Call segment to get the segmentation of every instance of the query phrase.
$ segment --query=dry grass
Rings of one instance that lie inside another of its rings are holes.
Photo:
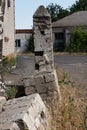
[[[68,75],[61,70],[57,70],[58,77],[62,99],[61,104],[56,103],[59,101],[55,98],[54,98],[55,100],[53,102],[54,105],[52,107],[53,112],[52,113],[53,119],[52,126],[55,126],[51,129],[54,130],[87,130],[86,122],[87,118],[86,116],[87,112],[86,108],[86,104],[80,100],[78,93],[79,93],[77,89],[77,88]]]
[[[3,74],[7,72],[9,72],[13,69],[11,68],[16,65],[16,56],[14,54],[10,54],[12,55],[9,55],[5,57],[3,57],[3,63],[2,61],[3,67]]]

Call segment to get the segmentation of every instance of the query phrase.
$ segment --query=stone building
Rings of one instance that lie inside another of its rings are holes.
[[[87,28],[87,11],[78,11],[80,12],[76,12],[70,15],[59,20],[55,22],[54,21],[52,25],[53,29],[53,34],[54,44],[54,48],[57,50],[63,50],[66,45],[67,47],[70,43],[70,36],[71,32],[74,27],[83,27]]]
[[[4,18],[4,22],[3,29],[4,27],[3,32],[3,49],[2,53],[5,57],[6,56],[10,54],[13,54],[15,51],[15,0],[5,0],[5,7]]]
[[[30,37],[32,35],[33,31],[32,29],[16,29],[15,40],[15,49],[17,53],[20,52],[25,52],[27,50],[27,46],[28,42],[27,41]]]

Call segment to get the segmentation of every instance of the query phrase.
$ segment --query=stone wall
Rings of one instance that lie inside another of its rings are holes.
[[[44,101],[44,97],[50,97],[50,101],[52,97],[53,98],[52,94],[56,91],[57,92],[59,97],[60,97],[60,93],[59,89],[58,80],[54,66],[53,48],[52,35],[52,29],[51,18],[49,14],[45,8],[43,7],[45,6],[40,6],[36,11],[33,16],[34,39],[35,53],[35,70],[34,74],[30,77],[27,77],[23,79],[24,87],[25,87],[25,91],[26,95],[29,95],[36,92],[40,94]]]

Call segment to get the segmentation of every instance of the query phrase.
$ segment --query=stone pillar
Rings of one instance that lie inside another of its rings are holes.
[[[52,35],[52,29],[51,18],[48,12],[44,7],[45,6],[40,6],[36,11],[34,15],[33,14],[33,19],[34,35],[35,55],[35,68],[36,70],[49,72],[50,70],[50,72],[53,71],[54,67],[53,69],[54,65],[53,56],[53,50]]]
[[[3,82],[2,75],[2,52],[3,38],[3,30],[4,30],[3,28],[4,16],[5,4],[5,0],[0,0],[0,95],[3,95],[4,94],[4,90],[5,86]]]
[[[53,48],[52,35],[52,29],[51,18],[49,14],[45,8],[43,7],[45,6],[40,6],[36,11],[33,17],[34,37],[35,55],[35,73],[30,77],[23,79],[24,84],[25,88],[25,92],[27,96],[28,95],[36,92],[40,94],[43,99],[43,100],[47,101],[49,96],[49,98],[50,100],[54,98],[54,93],[56,93],[58,98],[58,95],[60,98],[60,93],[59,88],[58,81],[55,69],[54,68]],[[50,104],[50,101],[49,102]]]

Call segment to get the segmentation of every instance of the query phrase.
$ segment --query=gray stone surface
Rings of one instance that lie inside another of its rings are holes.
[[[4,111],[0,114],[0,130],[20,130],[24,129],[31,130],[37,130],[37,129],[41,130],[43,129],[48,130],[50,129],[48,121],[50,119],[50,115],[49,117],[48,112],[42,100],[38,94],[34,94],[34,95],[29,96],[16,99],[10,100],[8,101],[4,107]]]
[[[57,91],[59,93],[58,97],[60,95],[59,88],[58,82],[55,70],[54,71],[54,66],[53,51],[52,34],[51,18],[47,11],[44,7],[45,6],[40,6],[35,13],[33,17],[34,29],[34,38],[35,54],[35,71],[33,75],[35,85],[34,86],[34,87],[31,86],[33,85],[29,85],[29,81],[30,83],[31,84],[32,78],[33,77],[29,78],[27,77],[25,82],[25,78],[23,81],[25,86],[26,91],[25,89],[25,94],[27,95],[34,92],[34,88],[39,94],[44,94],[46,95],[50,92],[48,91],[52,92]],[[52,96],[50,100],[53,98]],[[29,90],[30,87],[30,92]],[[46,11],[46,15],[45,13]]]
[[[6,98],[5,97],[1,97],[0,95],[0,113],[4,110],[4,108],[3,110],[5,103],[6,105]]]
[[[54,73],[49,73],[45,74],[44,78],[45,76],[45,81],[46,83],[49,82],[47,83],[55,81],[55,77]]]
[[[34,35],[35,51],[35,64],[38,64],[39,68],[38,67],[38,71],[40,67],[40,72],[42,68],[43,70],[43,67],[46,67],[46,65],[51,64],[49,65],[52,66],[54,64],[53,57],[53,50],[52,35],[52,29],[51,18],[49,14],[45,8],[43,7],[45,6],[40,6],[36,11],[33,17],[34,29]],[[51,71],[52,71],[52,67],[51,67]]]
[[[23,79],[23,83],[25,87],[32,86],[36,85],[35,84],[34,77],[30,76],[32,77],[27,78],[29,77]],[[27,81],[27,79],[28,79],[28,80]]]
[[[37,91],[35,87],[36,86],[28,86],[30,87],[25,87],[25,93],[26,95],[30,95],[36,93]]]
[[[35,83],[35,85],[43,84],[44,83],[44,79],[43,75],[36,75],[34,79]]]

